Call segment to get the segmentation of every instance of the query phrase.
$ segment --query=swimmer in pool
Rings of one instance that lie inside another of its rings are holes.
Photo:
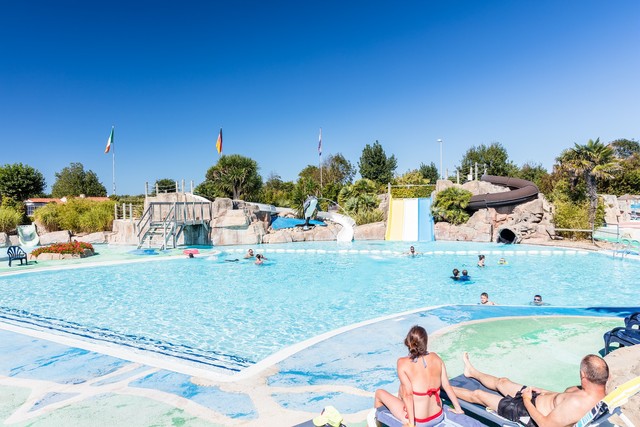
[[[480,267],[485,267],[485,255],[481,254],[479,255],[478,256],[478,261],[477,266]]]
[[[407,255],[414,256],[419,254],[419,252],[415,251],[415,250],[414,246],[410,246],[409,251],[407,254]]]
[[[263,255],[259,254],[256,254],[255,258],[256,258],[255,264],[258,265],[262,265],[264,261],[266,259]]]
[[[478,304],[485,305],[496,305],[495,303],[489,300],[489,298],[488,294],[489,293],[483,292],[480,297],[480,303]]]
[[[459,279],[461,281],[470,281],[471,279],[472,278],[468,275],[468,271],[463,269],[462,274]]]
[[[459,270],[456,268],[454,268],[452,272],[453,275],[449,277],[455,281],[461,280],[460,279],[459,274],[460,274]]]
[[[500,258],[498,262],[499,265],[506,265],[507,263],[508,262],[504,259],[506,258]]]
[[[254,257],[254,253],[253,249],[249,249],[244,257],[246,259],[252,258]]]

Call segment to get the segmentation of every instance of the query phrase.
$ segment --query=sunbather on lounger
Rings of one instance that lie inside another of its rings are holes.
[[[445,366],[443,362],[437,354],[427,351],[428,336],[425,329],[416,325],[411,328],[404,341],[409,351],[409,356],[398,358],[397,365],[397,370],[400,381],[400,389],[397,397],[384,389],[376,389],[374,407],[386,406],[394,416],[400,420],[406,420],[409,426],[426,427],[442,423],[445,418],[440,397],[440,387],[446,391],[454,407],[452,412],[462,414],[463,412],[449,382]]]
[[[463,388],[453,387],[455,393],[458,398],[473,403],[481,404],[495,411],[500,415],[512,421],[520,421],[520,417],[530,416],[530,420],[527,426],[572,426],[598,402],[606,395],[605,387],[609,374],[608,366],[603,359],[595,355],[587,355],[581,360],[580,371],[581,385],[568,388],[563,392],[554,392],[518,384],[504,377],[496,377],[479,371],[471,364],[467,352],[463,356],[465,376],[474,378],[479,381],[487,388],[499,392],[501,396],[482,390],[471,391]]]

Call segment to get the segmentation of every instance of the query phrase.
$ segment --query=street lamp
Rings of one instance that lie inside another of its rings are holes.
[[[443,151],[442,144],[442,139],[438,139],[437,141],[440,145],[440,175],[441,179],[444,179],[443,172],[443,158],[442,149]]]

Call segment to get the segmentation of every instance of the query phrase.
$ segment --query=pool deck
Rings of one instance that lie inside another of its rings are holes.
[[[450,378],[462,372],[461,352],[468,351],[479,368],[545,388],[562,389],[579,382],[577,366],[584,354],[601,352],[603,332],[622,324],[622,318],[640,308],[525,306],[502,306],[457,305],[430,307],[376,319],[336,330],[284,349],[253,366],[231,376],[188,368],[173,360],[160,361],[112,347],[102,346],[0,320],[0,417],[7,426],[93,426],[116,425],[139,426],[232,426],[296,425],[318,415],[324,406],[332,405],[340,410],[348,426],[364,426],[366,417],[372,406],[374,391],[379,387],[394,392],[399,388],[395,370],[396,359],[407,352],[402,343],[407,330],[415,323],[425,327],[430,335],[430,348],[445,360]],[[28,269],[55,268],[55,262],[44,262]],[[88,258],[73,263],[80,267],[96,264]],[[0,268],[0,274],[7,273],[7,268]]]

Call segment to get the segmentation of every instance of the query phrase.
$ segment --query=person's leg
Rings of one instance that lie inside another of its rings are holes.
[[[455,394],[458,398],[468,402],[482,405],[493,410],[493,411],[497,411],[498,406],[500,401],[503,397],[499,395],[492,393],[487,392],[483,390],[470,390],[463,388],[452,386]]]
[[[515,396],[516,393],[522,389],[523,385],[514,382],[505,377],[497,377],[480,371],[472,365],[469,359],[468,353],[463,353],[464,370],[463,374],[467,377],[474,378],[487,388],[498,392],[505,396]]]
[[[378,408],[382,406],[386,406],[390,411],[393,415],[401,421],[405,420],[406,413],[405,410],[404,403],[401,399],[382,389],[377,389],[375,395],[374,408]]]

